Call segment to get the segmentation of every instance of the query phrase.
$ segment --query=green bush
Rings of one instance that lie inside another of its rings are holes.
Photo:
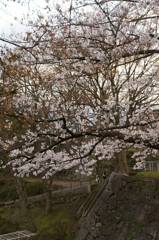
[[[18,198],[18,194],[17,194],[15,182],[12,180],[7,178],[3,178],[1,179],[0,180],[0,201],[9,201],[14,200]],[[45,184],[39,181],[30,182],[32,181],[28,182],[25,182],[25,190],[28,196],[32,196],[44,193],[46,190]]]
[[[3,179],[3,181],[1,178],[0,183],[0,201],[8,201],[17,199],[18,196],[17,195],[15,186],[13,182],[14,181],[8,181]]]
[[[38,240],[53,240],[51,239],[58,240],[71,240],[72,238],[71,230],[72,228],[72,224],[71,219],[69,215],[66,211],[62,211],[56,214],[55,214],[54,218],[53,216],[46,216],[42,218],[41,219],[37,226],[38,230]]]
[[[41,181],[38,179],[34,180],[33,178],[33,180],[29,180],[29,182],[26,178],[25,183],[26,187],[25,185],[26,192],[28,196],[32,196],[44,193],[44,192],[48,191],[47,186],[47,184],[46,183]],[[51,188],[52,188],[53,192],[54,191],[61,189],[61,187],[57,185],[53,184]]]
[[[159,172],[148,172],[144,171],[146,172],[141,172],[137,173],[137,176],[143,177],[152,178],[159,179]]]
[[[25,185],[26,192],[28,196],[32,196],[44,193],[46,191],[46,187],[45,187],[44,183],[43,183],[40,181],[36,181],[32,182],[26,182],[26,187]]]
[[[16,231],[17,229],[17,228],[16,224],[13,223],[7,219],[7,220],[4,218],[0,216],[0,234],[3,234]]]

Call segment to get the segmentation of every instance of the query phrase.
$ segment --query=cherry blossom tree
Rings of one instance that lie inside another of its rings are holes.
[[[158,128],[158,118],[154,114],[153,108],[158,105],[158,55],[159,51],[158,28],[158,1],[114,1],[108,0],[102,1],[92,0],[90,1],[64,1],[65,5],[56,5],[57,14],[52,16],[50,8],[50,15],[47,20],[41,14],[32,25],[32,29],[20,42],[1,39],[16,47],[5,50],[1,59],[2,77],[5,83],[3,101],[7,102],[7,108],[3,110],[4,124],[8,131],[7,139],[1,136],[1,145],[8,155],[8,161],[2,163],[3,167],[9,166],[16,176],[23,177],[33,175],[48,179],[64,169],[74,168],[85,174],[91,174],[93,168],[97,161],[104,160],[112,160],[114,156],[118,156],[119,163],[115,162],[123,173],[127,169],[126,163],[122,163],[121,152],[133,146],[144,156],[148,154],[157,154],[159,149]],[[10,92],[7,96],[5,89]],[[15,129],[15,123],[19,128]],[[140,160],[141,154],[137,154]]]

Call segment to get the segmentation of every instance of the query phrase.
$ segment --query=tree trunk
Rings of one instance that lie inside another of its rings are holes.
[[[28,203],[27,199],[27,195],[25,190],[24,183],[23,179],[19,178],[16,178],[16,189],[19,199],[19,203],[21,210],[23,214],[27,214]]]
[[[122,150],[122,151],[116,154],[115,167],[116,171],[122,174],[129,175],[129,169],[127,161],[126,150]]]
[[[52,180],[51,180],[48,182],[47,182],[46,186],[47,184],[46,198],[46,205],[45,210],[47,215],[52,209]]]
[[[23,179],[19,178],[17,178],[15,179],[16,183],[16,189],[19,199],[20,215],[22,216],[22,220],[26,227],[32,231],[36,231],[37,230],[31,214],[28,210],[28,201],[27,194],[25,190],[25,185]]]

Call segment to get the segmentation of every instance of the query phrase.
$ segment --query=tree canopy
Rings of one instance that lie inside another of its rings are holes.
[[[51,9],[50,2],[46,1],[49,14],[48,19],[42,15],[38,15],[35,21],[30,24],[30,31],[25,34],[24,38],[13,41],[6,39],[0,39],[7,44],[1,51],[0,65],[1,69],[0,94],[1,122],[1,137],[0,142],[2,151],[7,155],[7,160],[2,161],[2,167],[10,167],[16,176],[38,175],[44,178],[50,178],[56,173],[64,169],[75,168],[84,173],[90,174],[95,163],[100,160],[111,160],[115,154],[134,146],[140,154],[135,153],[136,160],[141,160],[148,154],[158,154],[159,146],[158,122],[159,118],[156,110],[159,104],[158,56],[159,50],[158,17],[159,2],[155,0],[148,1],[144,0],[127,0],[123,1],[105,0],[101,1],[97,0],[82,1],[70,0],[56,6],[56,13]]]

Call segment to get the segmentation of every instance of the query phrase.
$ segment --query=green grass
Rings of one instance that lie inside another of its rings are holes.
[[[72,229],[73,221],[68,211],[69,210],[63,209],[61,210],[48,215],[44,215],[36,217],[35,222],[36,228],[37,226],[38,239],[41,240],[46,240],[44,239],[50,240],[54,239],[55,240],[62,240],[60,239],[67,240],[71,240],[72,238]]]
[[[3,234],[16,231],[21,230],[27,229],[33,232],[36,232],[37,234],[36,240],[53,240],[51,239],[58,240],[73,240],[73,230],[75,226],[77,221],[74,216],[74,210],[72,210],[72,204],[71,207],[66,204],[62,205],[52,205],[52,211],[48,213],[50,214],[46,214],[45,206],[45,202],[43,202],[29,205],[27,213],[22,212],[18,205],[14,207],[10,207],[0,208],[0,235]],[[0,171],[0,202],[14,200],[18,198],[16,191],[16,186],[15,179],[4,173]],[[32,196],[46,192],[47,187],[45,182],[44,182],[39,179],[33,178],[24,179],[25,190],[28,196]],[[53,184],[52,189],[56,190],[62,188]]]
[[[51,239],[58,240],[72,240],[73,238],[73,234],[72,229],[74,228],[75,224],[75,220],[69,210],[66,206],[52,210],[49,214],[46,214],[44,209],[39,206],[35,206],[30,209],[28,209],[28,216],[23,216],[18,208],[0,208],[0,234],[3,234],[16,231],[18,230],[22,230],[27,229],[37,233],[37,235],[36,239],[39,240],[53,240]]]
[[[136,176],[148,178],[152,178],[159,179],[159,172],[138,172]]]

